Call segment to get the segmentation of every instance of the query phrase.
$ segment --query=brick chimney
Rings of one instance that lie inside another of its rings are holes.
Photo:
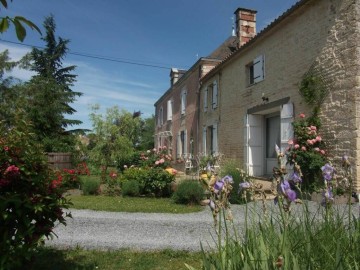
[[[237,46],[238,48],[242,46],[246,43],[256,35],[256,15],[257,11],[248,9],[240,8],[239,8],[234,12],[235,16],[236,30],[236,35],[238,38],[238,42]]]

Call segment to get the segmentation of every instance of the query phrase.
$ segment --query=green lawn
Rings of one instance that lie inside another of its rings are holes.
[[[142,270],[179,269],[187,269],[184,264],[186,263],[199,269],[201,268],[201,253],[193,253],[182,251],[177,251],[167,250],[155,252],[137,252],[128,250],[110,251],[99,251],[78,249],[68,250],[57,250],[45,248],[45,249],[39,251],[31,266],[28,266],[27,269],[34,270],[46,270],[50,269],[55,270],[62,270],[73,269],[84,270],[97,269],[106,270],[121,269]]]
[[[96,196],[88,195],[90,196],[78,195],[70,195],[66,198],[69,198],[73,204],[72,208],[79,209],[88,209],[100,211],[125,212],[132,212],[155,213],[180,213],[178,214],[197,212],[202,210],[204,206],[194,205],[188,206],[186,205],[176,204],[169,198],[145,198],[140,197],[100,196]]]

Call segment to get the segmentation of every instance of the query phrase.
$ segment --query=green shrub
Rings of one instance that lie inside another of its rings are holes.
[[[127,181],[122,184],[122,195],[124,196],[128,196],[135,197],[140,195],[140,191],[139,184],[137,181],[133,180],[129,181]]]
[[[249,182],[249,177],[244,171],[239,169],[237,164],[236,161],[232,160],[227,160],[221,169],[221,173],[220,173],[222,177],[226,175],[231,175],[233,178],[234,183],[231,185],[233,185],[233,189],[231,192],[229,200],[231,204],[240,204],[244,203],[244,199],[238,194],[239,186],[240,183],[245,182]]]
[[[99,192],[101,181],[99,176],[81,176],[81,187],[84,195],[95,195],[99,194]]]
[[[127,181],[134,181],[138,182],[139,186],[139,191],[141,195],[151,195],[159,197],[166,197],[171,195],[171,183],[175,180],[175,176],[161,168],[137,168],[136,167],[127,169],[122,173],[121,178],[121,182],[123,183]]]
[[[61,174],[56,174],[49,169],[46,156],[44,154],[42,146],[37,143],[34,134],[30,133],[31,127],[24,121],[18,120],[17,125],[10,129],[0,120],[0,225],[0,269],[12,269],[18,266],[26,265],[26,261],[31,259],[32,254],[43,240],[44,237],[49,237],[53,235],[53,229],[56,223],[66,224],[65,216],[70,216],[62,211],[68,208],[71,204],[63,197],[62,178]]]
[[[179,184],[177,188],[172,197],[175,203],[184,204],[199,204],[200,202],[204,197],[204,190],[201,185],[198,181],[190,180],[186,180],[179,183]]]

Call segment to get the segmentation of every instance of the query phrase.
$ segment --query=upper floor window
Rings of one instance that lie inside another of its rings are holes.
[[[181,115],[184,115],[186,110],[186,99],[187,93],[185,89],[184,88],[181,92],[181,97],[180,95],[181,101]]]
[[[265,74],[265,59],[264,55],[257,56],[252,62],[247,65],[248,84],[251,85],[259,82],[263,80],[264,80]]]
[[[172,120],[173,112],[172,106],[173,102],[171,99],[167,101],[167,120],[170,121]]]
[[[210,104],[212,109],[216,109],[218,105],[218,87],[216,79],[212,84],[207,87],[204,91],[203,101],[204,111],[205,113],[208,109],[208,104]]]
[[[161,126],[163,125],[163,107],[160,107],[158,114],[158,125]]]

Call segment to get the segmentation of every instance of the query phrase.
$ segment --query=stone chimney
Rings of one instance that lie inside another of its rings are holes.
[[[246,43],[256,35],[256,15],[257,11],[242,8],[238,8],[234,13],[235,15],[236,31],[236,35],[238,38],[238,42],[237,46],[238,48],[242,46]]]
[[[178,69],[176,68],[172,68],[170,74],[170,81],[172,87],[182,76],[183,75],[186,73],[186,70]]]

